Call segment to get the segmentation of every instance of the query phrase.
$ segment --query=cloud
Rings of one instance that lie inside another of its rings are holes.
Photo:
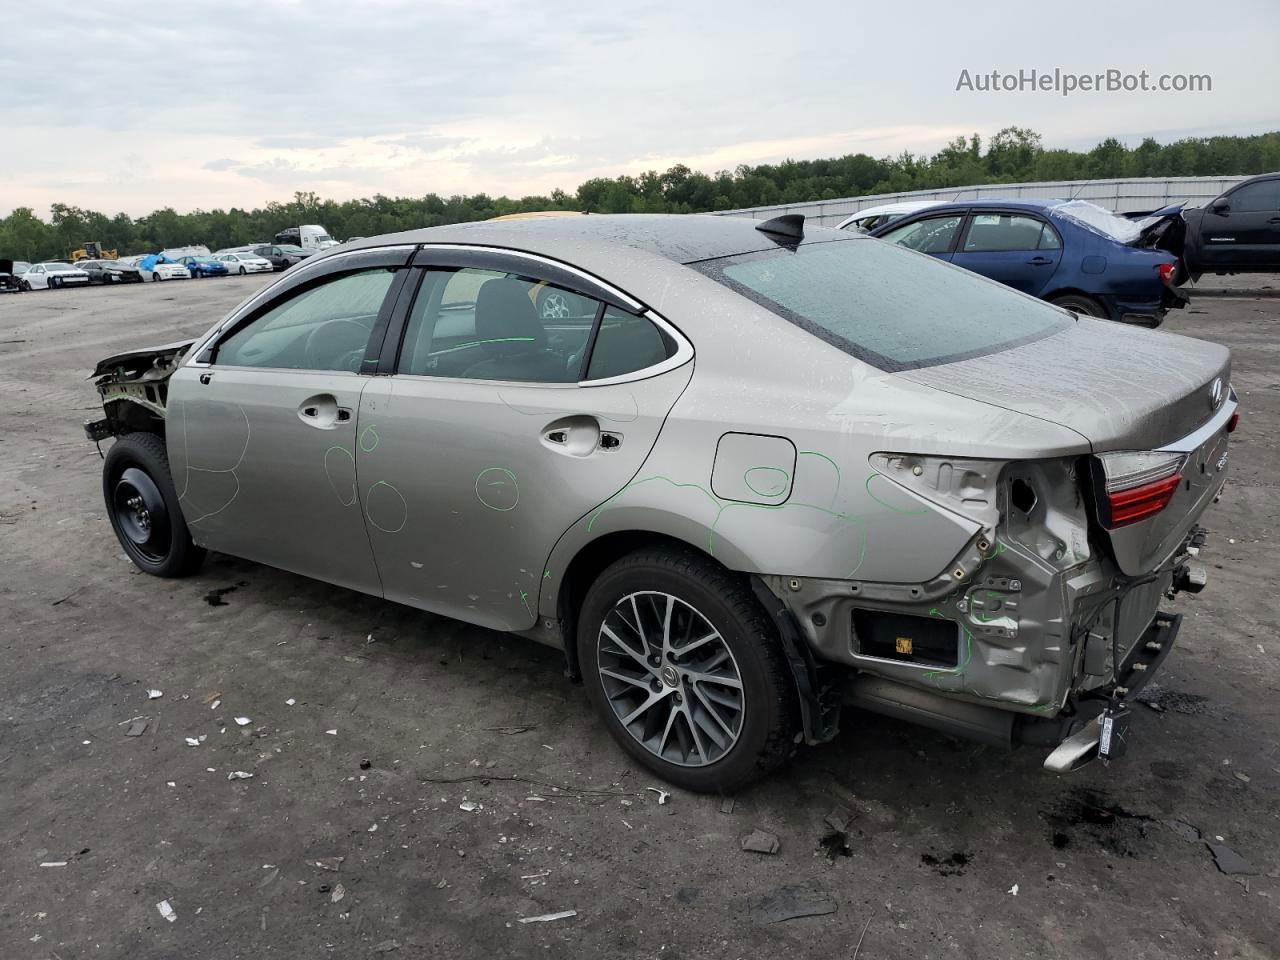
[[[1274,128],[1273,91],[1280,83],[1272,40],[1280,29],[1280,6],[1261,2],[1216,31],[1217,44],[1198,45],[1195,63],[1172,64],[1152,40],[1204,15],[1191,0],[1165,0],[1159,29],[1142,9],[1095,0],[1077,0],[1074,17],[1055,26],[1052,45],[1020,6],[1004,2],[997,17],[974,18],[967,7],[906,0],[883,6],[835,0],[794,0],[784,7],[727,0],[613,0],[604,6],[574,0],[486,0],[366,0],[357,7],[341,0],[221,0],[197,11],[169,7],[122,19],[116,10],[80,5],[71,31],[62,15],[9,18],[0,75],[6,101],[0,164],[0,216],[15,206],[64,202],[141,214],[158,207],[252,206],[308,189],[340,199],[368,195],[473,192],[518,195],[681,163],[707,171],[796,157],[935,151],[956,133],[991,133],[1010,124],[1034,127],[1049,145],[1088,146],[1111,134],[1136,139],[1176,123],[1190,133]],[[959,69],[1012,71],[1031,66],[1088,72],[1109,67],[1213,73],[1214,93],[1205,96],[981,94],[955,92]],[[109,109],[90,109],[81,77],[110,78]],[[932,35],[947,37],[946,45],[925,48],[910,41]]]

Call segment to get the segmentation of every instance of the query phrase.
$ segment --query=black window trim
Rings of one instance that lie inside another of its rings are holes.
[[[597,301],[601,306],[597,309],[577,381],[550,383],[537,381],[489,380],[476,382],[542,388],[591,387],[649,379],[681,366],[694,357],[694,347],[679,329],[637,299],[589,272],[550,257],[510,248],[481,244],[438,243],[420,245],[409,263],[420,276],[403,286],[391,313],[376,369],[376,374],[419,377],[430,375],[399,373],[398,368],[410,314],[426,273],[432,269],[481,269],[518,275],[545,282]],[[604,310],[611,306],[630,315],[647,319],[675,343],[675,351],[663,362],[622,375],[594,380],[585,380]]]
[[[384,268],[396,270],[397,274],[388,290],[371,331],[360,373],[367,374],[371,346],[376,342],[381,345],[407,273],[406,268],[415,248],[409,244],[391,247],[368,248],[331,255],[315,261],[301,263],[270,285],[202,338],[188,353],[189,360],[184,365],[204,367],[216,366],[216,354],[219,343],[305,289],[311,289],[340,275],[371,269]],[[262,367],[245,369],[294,369]],[[332,373],[337,371],[311,371]]]

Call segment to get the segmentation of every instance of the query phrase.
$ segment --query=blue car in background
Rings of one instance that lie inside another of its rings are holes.
[[[1181,210],[1174,206],[1134,221],[1084,201],[973,201],[938,204],[871,231],[872,236],[937,257],[1083,315],[1158,327],[1168,309],[1183,307],[1189,298],[1177,285],[1182,273],[1180,257],[1160,244],[1182,246]]]
[[[225,263],[211,257],[197,256],[186,256],[179,258],[178,262],[185,265],[193,278],[213,276],[226,276],[230,273]]]

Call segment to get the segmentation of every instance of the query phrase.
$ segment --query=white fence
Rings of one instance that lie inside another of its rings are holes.
[[[1134,178],[980,185],[876,195],[721,211],[721,215],[743,216],[763,220],[787,213],[802,213],[807,220],[825,226],[833,226],[860,209],[891,202],[911,200],[935,200],[942,202],[979,199],[1084,199],[1119,213],[1155,210],[1172,203],[1186,201],[1189,206],[1199,206],[1216,198],[1232,185],[1247,178],[1243,176],[1214,177]]]

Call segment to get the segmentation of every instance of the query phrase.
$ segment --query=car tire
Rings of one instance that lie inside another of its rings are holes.
[[[1107,320],[1111,319],[1110,315],[1102,304],[1097,300],[1084,294],[1069,294],[1052,298],[1052,303],[1074,313],[1095,318]]]
[[[238,272],[241,277],[247,275],[247,271],[245,267],[241,265]]]
[[[180,577],[193,574],[200,566],[207,552],[194,544],[182,514],[177,492],[171,476],[164,441],[153,433],[137,432],[122,436],[108,450],[103,463],[103,488],[108,516],[119,541],[130,559],[144,572],[161,577]]]
[[[743,578],[689,548],[651,548],[629,554],[608,567],[589,588],[578,618],[577,649],[587,694],[615,741],[637,762],[670,783],[697,792],[730,793],[772,772],[794,754],[800,727],[795,687],[775,628]],[[661,654],[649,641],[662,642]]]

